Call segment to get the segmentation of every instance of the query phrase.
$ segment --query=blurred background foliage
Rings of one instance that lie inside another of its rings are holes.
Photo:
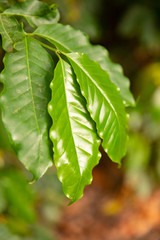
[[[60,9],[61,19],[62,23],[69,24],[87,33],[94,44],[101,44],[109,50],[111,59],[116,62],[122,65],[125,73],[131,81],[131,89],[135,97],[137,104],[134,109],[128,109],[130,116],[128,133],[129,131],[128,151],[122,165],[123,175],[123,185],[129,187],[136,193],[144,197],[149,195],[155,188],[160,186],[160,1],[156,0],[111,0],[42,0],[50,4],[56,3]],[[44,177],[36,183],[28,185],[31,180],[30,174],[26,172],[17,159],[9,143],[8,137],[0,117],[0,240],[12,239],[17,240],[21,239],[30,240],[34,239],[41,240],[47,240],[54,239],[54,234],[53,227],[59,220],[66,201],[61,190],[61,184],[58,182],[55,169],[50,169]],[[0,0],[0,13],[17,0]],[[2,48],[0,48],[0,69],[3,69],[2,59],[4,54]]]

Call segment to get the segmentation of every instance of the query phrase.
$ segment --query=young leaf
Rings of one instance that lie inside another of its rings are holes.
[[[54,78],[51,84],[52,94],[52,99],[49,105],[49,112],[53,120],[53,124],[50,132],[50,136],[54,146],[54,161],[56,166],[58,170],[58,176],[63,186],[64,193],[74,202],[80,198],[83,194],[83,190],[85,186],[91,183],[92,177],[92,170],[94,166],[98,163],[100,156],[98,153],[98,149],[100,144],[100,139],[97,138],[95,124],[91,118],[86,108],[86,103],[84,97],[80,94],[80,89],[70,65],[61,58],[56,67],[55,72]]]
[[[2,36],[3,49],[6,51],[11,52],[13,49],[13,44],[17,42],[24,38],[24,33],[22,28],[21,25],[18,24],[17,20],[13,17],[8,17],[2,14],[0,14],[0,33]],[[16,35],[15,33],[16,31]]]
[[[81,52],[86,54],[93,60],[98,61],[101,66],[101,67],[109,73],[110,79],[120,90],[120,94],[122,98],[126,103],[126,105],[134,105],[134,99],[132,95],[129,90],[129,80],[123,74],[123,72],[121,66],[112,62],[109,57],[107,50],[104,47],[100,46],[92,46],[89,41],[86,35],[84,34],[80,31],[75,29],[68,25],[67,26],[60,24],[57,24],[53,25],[42,25],[38,27],[34,33],[34,34],[44,38],[46,39],[56,46],[58,50],[67,53],[77,52]]]
[[[35,179],[37,179],[44,174],[48,167],[52,165],[52,160],[50,150],[50,144],[48,134],[48,130],[50,126],[49,117],[47,111],[47,107],[50,97],[49,84],[53,76],[53,63],[50,56],[35,40],[25,37],[22,41],[17,43],[13,53],[7,53],[4,59],[5,68],[1,74],[1,80],[4,84],[4,89],[0,101],[2,109],[2,116],[4,124],[9,133],[16,151],[19,159],[25,166],[29,170],[33,173]]]
[[[24,17],[29,24],[34,28],[43,24],[53,24],[58,22],[59,20],[59,13],[57,8],[52,5],[50,8],[46,3],[38,1],[39,0],[26,0],[28,1],[19,2],[15,3],[12,7],[4,11],[7,15],[15,15],[19,16]]]
[[[126,139],[127,141],[126,128],[127,121],[124,105],[114,84],[110,81],[109,76],[106,71],[102,70],[99,64],[91,60],[87,55],[80,53],[71,53],[69,54],[65,54],[68,58],[75,72],[83,95],[87,101],[87,107],[93,119],[96,123],[98,133],[103,140],[102,145],[104,149],[112,160],[118,163],[120,163],[121,158],[123,157],[126,151]]]

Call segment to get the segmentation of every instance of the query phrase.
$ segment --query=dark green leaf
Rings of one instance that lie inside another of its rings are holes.
[[[24,37],[24,33],[22,28],[21,25],[18,24],[17,20],[13,17],[9,17],[2,14],[0,14],[0,33],[2,36],[3,49],[6,51],[10,52],[13,51],[13,47],[15,43],[23,39]]]
[[[109,76],[106,71],[102,70],[100,66],[97,62],[92,61],[86,54],[78,53],[69,53],[71,54],[66,54],[76,74],[83,95],[87,101],[87,107],[93,119],[96,123],[97,129],[99,135],[103,140],[102,145],[104,149],[112,160],[118,163],[120,163],[121,158],[123,157],[126,151],[126,142],[127,138],[126,131],[127,119],[124,105],[116,88],[114,84],[110,81]]]
[[[66,53],[76,52],[80,52],[85,53],[93,60],[98,61],[101,66],[101,67],[109,73],[110,78],[113,83],[117,85],[118,89],[120,90],[120,94],[126,105],[134,105],[134,100],[132,95],[129,90],[129,81],[123,74],[123,72],[121,66],[112,62],[111,61],[108,54],[107,50],[104,47],[100,46],[92,46],[89,42],[87,36],[80,31],[74,29],[70,26],[69,25],[65,26],[61,24],[57,24],[53,25],[43,25],[38,28],[34,33],[37,35],[46,39],[56,46],[58,50],[59,50]]]
[[[64,193],[74,202],[80,198],[83,194],[83,190],[85,186],[91,183],[92,179],[92,170],[94,166],[98,163],[100,156],[98,153],[98,149],[100,142],[96,134],[96,130],[95,125],[88,112],[86,108],[86,103],[84,97],[81,95],[79,87],[74,74],[69,64],[61,59],[57,65],[55,72],[54,78],[51,84],[52,92],[52,99],[49,105],[49,111],[53,121],[53,124],[51,129],[50,136],[54,146],[54,161],[56,166],[58,170],[58,176],[63,186]]]
[[[5,14],[10,15],[15,15],[24,17],[32,27],[36,27],[41,25],[44,24],[53,24],[59,21],[59,13],[56,7],[52,7],[50,8],[46,3],[38,1],[39,0],[27,0],[29,1],[19,2],[18,2],[15,4],[10,8],[4,11]]]
[[[35,40],[25,37],[24,40],[16,44],[15,49],[13,53],[7,53],[4,59],[5,68],[1,75],[1,80],[4,84],[4,89],[0,100],[2,108],[2,118],[5,126],[11,137],[15,149],[21,162],[25,165],[25,167],[33,173],[35,180],[44,174],[48,167],[52,165],[52,160],[50,152],[50,143],[48,138],[49,118],[47,111],[47,105],[50,99],[49,84],[53,76],[53,62],[50,56]]]

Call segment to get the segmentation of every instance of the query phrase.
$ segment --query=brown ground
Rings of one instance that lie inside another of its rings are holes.
[[[160,190],[156,190],[148,199],[141,199],[130,190],[126,189],[123,184],[121,184],[122,178],[120,171],[116,168],[112,169],[109,165],[109,171],[106,177],[106,167],[102,167],[94,169],[94,182],[85,189],[84,197],[76,203],[68,207],[64,207],[63,215],[61,220],[57,227],[57,233],[58,240],[160,240]],[[114,179],[114,181],[108,180],[110,179]],[[116,187],[122,185],[120,187]]]

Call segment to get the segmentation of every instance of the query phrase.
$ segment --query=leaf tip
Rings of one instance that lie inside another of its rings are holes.
[[[83,197],[83,192],[81,195],[76,198],[76,197],[69,202],[68,205],[69,206],[73,204],[81,198]],[[66,195],[68,198],[70,197]]]
[[[120,169],[122,164],[121,165],[121,161],[119,161],[118,164],[118,169]]]
[[[35,183],[36,181],[36,179],[33,180],[28,183],[31,185]]]

